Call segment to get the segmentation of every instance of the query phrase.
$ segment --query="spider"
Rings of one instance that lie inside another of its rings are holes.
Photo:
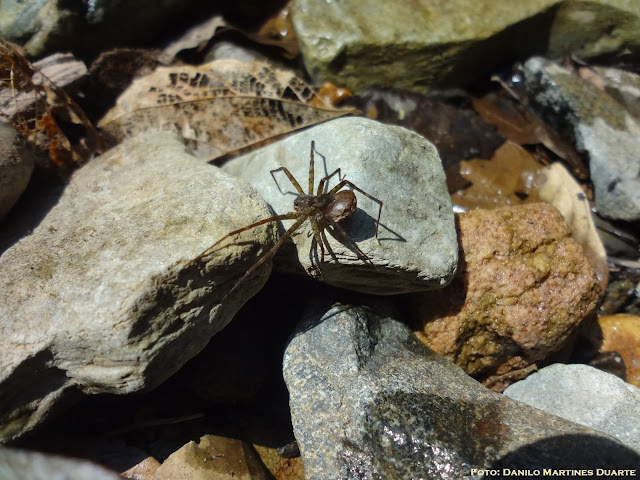
[[[339,261],[330,246],[325,233],[326,229],[337,240],[348,241],[359,257],[368,263],[372,263],[370,259],[347,234],[338,223],[353,215],[357,207],[357,198],[352,190],[340,190],[347,185],[380,205],[376,225],[376,239],[378,239],[378,230],[383,203],[348,180],[341,179],[341,168],[337,169],[332,173],[322,178],[318,184],[316,193],[314,196],[314,158],[315,142],[311,140],[308,193],[304,191],[292,173],[285,166],[269,171],[276,185],[280,188],[275,176],[276,172],[283,172],[298,192],[293,204],[294,212],[273,216],[259,221],[233,231],[224,236],[198,257],[203,257],[228,238],[267,223],[284,220],[295,220],[273,247],[256,262],[236,283],[230,291],[224,296],[223,300],[233,293],[246,280],[266,261],[275,255],[284,242],[289,238],[308,220],[311,225],[315,244],[320,246],[321,255],[320,264],[324,263],[325,247],[335,262]],[[336,175],[340,179],[339,183],[328,191],[327,185],[329,180]]]

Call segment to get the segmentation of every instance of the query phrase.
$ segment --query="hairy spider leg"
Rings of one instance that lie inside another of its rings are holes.
[[[327,192],[325,191],[327,187],[325,185],[328,181],[331,178],[335,175],[338,174],[338,178],[341,182],[342,179],[341,176],[341,169],[337,168],[334,172],[329,175],[326,176],[321,179],[318,185],[317,194],[318,196]]]
[[[314,157],[315,143],[312,139],[311,144],[310,156],[309,173],[308,195],[313,195],[314,181]]]
[[[275,221],[284,220],[289,220],[296,219],[298,215],[294,212],[291,213],[280,215],[270,217],[259,221],[252,224],[239,229],[233,231],[229,233],[216,242],[206,250],[197,257],[196,256],[196,260],[200,259],[214,251],[217,246],[222,242],[228,238],[261,225]]]
[[[330,218],[325,217],[326,221],[331,227],[328,232],[337,240],[342,242],[343,241],[348,243],[361,255],[361,259],[375,266],[368,255],[367,255],[360,249],[355,241],[351,239],[345,231],[337,222]],[[333,232],[337,232],[342,239],[337,238],[336,234]],[[337,262],[335,255],[333,255],[335,261]],[[325,241],[327,240],[323,233]],[[329,244],[327,241],[327,245],[329,248]]]
[[[347,185],[379,204],[379,211],[377,219],[376,228],[376,238],[378,238],[378,233],[383,202],[364,191],[348,180],[342,180],[327,193],[334,194],[338,192],[341,188]]]
[[[330,254],[334,262],[338,263],[338,259],[330,245],[326,236],[324,229],[319,229],[322,241],[323,241],[326,246],[327,250]],[[322,250],[321,248],[321,253],[323,253]],[[322,256],[322,260],[323,262],[323,258]]]
[[[235,284],[231,290],[225,294],[221,301],[224,302],[229,295],[230,295],[265,262],[272,257],[273,257],[282,244],[295,232],[306,219],[307,218],[300,218],[291,226],[272,248],[255,263]],[[268,220],[281,219],[290,219],[297,218],[295,212],[291,212],[291,213],[274,217]]]
[[[320,266],[319,264],[320,273],[322,276],[321,266],[324,261],[324,246],[322,242],[321,236],[322,230],[319,226],[315,219],[309,218],[312,229],[315,243],[320,245],[321,255]]]
[[[286,167],[279,167],[279,168],[269,171],[274,181],[280,190],[281,193],[283,193],[276,179],[274,173],[281,171],[283,171],[300,195],[304,195],[304,191],[296,179]]]

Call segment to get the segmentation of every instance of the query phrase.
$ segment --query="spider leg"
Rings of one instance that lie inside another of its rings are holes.
[[[318,224],[318,222],[313,219],[309,219],[311,224],[313,232],[313,243],[315,243],[315,259],[318,267],[317,267],[320,272],[320,278],[322,278],[322,264],[324,263],[325,251],[325,241],[323,243],[322,230]],[[319,260],[317,257],[317,247],[319,244],[321,255]],[[335,257],[332,251],[330,249],[330,253]]]
[[[321,237],[327,248],[331,256],[335,263],[339,263],[337,257],[335,253],[331,247],[325,234],[324,229],[320,229],[320,233]]]
[[[342,180],[334,187],[327,193],[334,194],[340,190],[343,186],[347,185],[364,195],[368,198],[379,204],[379,209],[376,226],[376,238],[378,238],[378,233],[383,202],[358,187],[354,184],[348,180]]]
[[[341,175],[341,169],[337,168],[334,172],[329,175],[326,176],[321,179],[318,186],[317,193],[318,196],[322,194],[327,192],[323,191],[325,190],[325,183],[332,177],[337,174],[338,174],[339,181],[340,180],[342,180]]]
[[[361,250],[356,243],[349,236],[339,224],[330,218],[325,219],[331,228],[329,232],[337,241],[348,243],[349,248],[355,251],[359,258],[363,261],[375,266],[370,257]]]
[[[285,173],[288,178],[300,195],[304,195],[304,192],[296,179],[286,167],[280,167],[270,171],[271,176],[278,187],[281,193],[285,194],[280,187],[275,177],[274,173],[281,171]]]
[[[298,216],[295,212],[291,212],[286,214],[274,216],[264,219],[249,225],[233,231],[229,233],[217,241],[203,252],[195,258],[196,260],[200,259],[212,253],[219,244],[228,238],[236,235],[243,232],[264,224],[275,221],[284,220],[289,220],[298,218]]]
[[[308,195],[313,195],[314,175],[314,157],[315,143],[312,139],[311,143],[310,158],[309,172],[309,176]]]
[[[314,238],[316,243],[320,245],[321,254],[320,265],[324,264],[325,249],[325,245],[327,250],[335,262],[338,263],[338,260],[327,239],[324,233],[324,228],[316,221],[312,220],[311,223],[313,230]]]
[[[306,221],[306,217],[298,219],[285,233],[272,248],[255,263],[235,284],[230,291],[225,294],[221,301],[222,304],[233,292],[237,290],[240,285],[246,280],[266,261],[275,255],[275,254],[284,242]]]

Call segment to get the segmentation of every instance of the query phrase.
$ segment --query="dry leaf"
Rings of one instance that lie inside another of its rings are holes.
[[[120,474],[123,478],[131,480],[152,480],[156,471],[161,465],[155,458],[150,456],[144,459],[139,463],[125,471]]]
[[[292,16],[292,7],[293,1],[289,1],[277,14],[266,21],[261,27],[258,32],[251,34],[247,34],[249,38],[261,44],[279,47],[283,50],[285,58],[292,59],[296,57],[300,52],[296,34],[293,27]]]
[[[580,179],[588,178],[588,169],[579,155],[572,146],[535,117],[528,109],[521,105],[500,97],[494,97],[490,100],[476,98],[472,99],[474,108],[485,121],[495,126],[502,135],[509,140],[520,145],[535,144],[540,143],[566,162]]]
[[[209,160],[279,135],[356,111],[351,108],[337,108],[318,101],[315,91],[291,72],[274,69],[264,62],[245,63],[235,60],[217,60],[201,66],[160,67],[150,75],[136,79],[119,99],[116,106],[101,120],[100,125],[118,140],[147,131],[175,131],[189,142],[198,157]]]
[[[8,120],[26,139],[49,153],[49,157],[55,165],[64,169],[74,168],[82,164],[95,152],[101,149],[101,138],[80,107],[52,80],[40,70],[32,65],[19,51],[17,47],[0,39],[0,115]],[[55,76],[62,78],[75,77],[73,70],[78,64],[65,63],[64,56],[58,56],[58,61],[46,61],[47,70],[55,72]],[[58,62],[62,57],[63,63]]]
[[[330,82],[326,82],[318,89],[316,102],[320,102],[322,104],[327,104],[336,106],[342,104],[346,100],[352,97],[351,91],[345,88],[342,88]]]
[[[607,285],[609,272],[606,252],[599,235],[594,224],[588,200],[582,188],[569,172],[559,163],[555,163],[538,171],[535,179],[539,198],[555,206],[562,214],[565,220],[571,229],[573,237],[581,244],[585,253],[598,277],[604,292]]]
[[[187,30],[181,37],[167,45],[157,59],[164,64],[170,64],[181,51],[191,49],[200,49],[207,45],[209,41],[213,38],[218,29],[228,27],[226,21],[220,16],[215,16]]]
[[[521,204],[526,199],[535,201],[537,197],[535,189],[532,184],[533,175],[541,166],[530,153],[515,143],[507,141],[495,152],[491,160],[475,159],[460,162],[460,176],[471,184],[468,188],[457,191],[452,196],[452,202],[467,209],[482,208],[495,208],[500,206]]]

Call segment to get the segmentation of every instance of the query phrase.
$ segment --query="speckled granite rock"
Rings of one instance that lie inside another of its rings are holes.
[[[620,468],[637,468],[640,456],[604,435],[515,401],[487,389],[466,375],[461,369],[422,345],[388,305],[380,301],[368,301],[367,306],[324,303],[311,307],[287,348],[284,359],[284,375],[289,391],[294,430],[304,463],[306,480],[342,478],[432,478],[437,479],[484,478],[476,469],[495,468],[593,468],[605,465]]]
[[[535,57],[525,62],[524,69],[527,89],[533,106],[555,128],[566,133],[575,144],[576,148],[588,158],[591,177],[595,191],[595,203],[600,214],[611,219],[633,221],[640,219],[640,179],[638,175],[638,166],[640,159],[640,121],[632,116],[622,105],[592,83],[583,79],[557,64],[539,57]]]
[[[227,231],[270,215],[268,208],[248,185],[187,154],[178,138],[162,133],[131,139],[84,166],[74,174],[60,199],[34,231],[7,250],[0,258],[0,439],[6,440],[34,427],[69,391],[126,393],[151,388],[166,379],[203,348],[211,337],[228,323],[241,305],[263,285],[271,269],[268,262],[221,306],[221,298],[276,238],[276,228],[256,229],[251,243],[223,248],[194,262],[195,258]]]
[[[584,318],[595,306],[601,292],[597,277],[578,243],[570,237],[570,231],[561,214],[549,204],[540,203],[490,210],[477,210],[457,216],[461,250],[461,260],[456,279],[444,290],[434,294],[427,292],[410,297],[412,318],[420,339],[429,347],[452,360],[470,374],[499,390],[518,378],[518,371],[528,367],[559,349]]]
[[[327,238],[338,260],[337,264],[326,252],[325,263],[321,265],[323,280],[333,285],[369,293],[386,295],[437,288],[446,284],[452,278],[457,262],[457,242],[452,208],[440,159],[433,145],[422,137],[401,127],[389,126],[364,118],[343,118],[329,121],[231,161],[222,168],[227,172],[244,179],[256,188],[277,214],[292,212],[296,190],[282,171],[270,176],[270,171],[283,166],[289,169],[304,190],[308,191],[310,144],[315,141],[315,189],[323,176],[341,168],[341,176],[383,202],[378,240],[375,235],[379,204],[356,191],[358,207],[354,215],[341,224],[347,234],[370,259],[371,263],[362,260],[349,242],[336,240],[328,231]],[[277,269],[303,271],[317,277],[319,249],[314,247],[312,231],[307,221],[295,238],[297,252],[283,246]],[[337,174],[328,183],[329,188],[337,185]],[[288,221],[284,224],[289,227],[294,221]]]

